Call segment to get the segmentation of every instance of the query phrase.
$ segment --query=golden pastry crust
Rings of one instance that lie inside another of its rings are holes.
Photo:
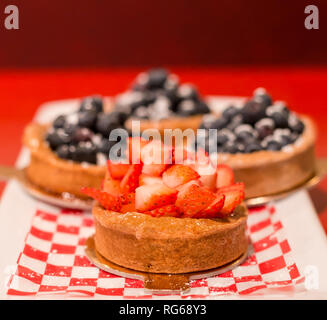
[[[71,161],[60,159],[48,146],[44,139],[45,134],[50,125],[43,125],[36,123],[32,123],[27,126],[24,133],[23,140],[24,145],[30,150],[30,162],[25,171],[27,177],[30,182],[45,191],[56,194],[68,193],[80,198],[86,198],[86,196],[80,191],[82,187],[88,186],[98,188],[100,187],[106,171],[106,167],[89,164],[84,165]]]
[[[95,223],[95,243],[97,251],[105,258],[119,265],[136,270],[157,273],[184,273],[212,269],[230,263],[246,252],[248,245],[246,234],[247,209],[243,206],[236,207],[233,216],[223,219],[200,219],[165,217],[158,218],[135,212],[123,214],[106,210],[97,205],[92,209]]]
[[[302,135],[294,144],[287,146],[281,151],[262,151],[246,154],[230,154],[222,153],[218,155],[218,161],[229,165],[233,169],[235,176],[235,180],[244,182],[245,186],[245,198],[252,198],[282,192],[293,188],[303,183],[309,179],[314,175],[315,167],[315,157],[314,148],[316,136],[316,130],[313,122],[308,116],[300,116],[305,125],[305,129]]]

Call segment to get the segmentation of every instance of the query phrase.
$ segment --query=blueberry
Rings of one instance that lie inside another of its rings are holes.
[[[159,68],[157,69],[153,69],[149,71],[148,71],[147,75],[148,77],[146,86],[148,87],[146,88],[152,89],[163,88],[165,83],[167,79],[168,74],[167,70]]]
[[[282,145],[278,141],[274,140],[269,140],[271,141],[268,141],[266,146],[265,149],[268,150],[273,151],[277,151],[281,149]]]
[[[210,114],[203,116],[201,125],[200,125],[199,129],[207,129],[212,128],[212,123],[217,119],[216,116],[212,115],[213,114]]]
[[[228,129],[225,128],[219,131],[218,130],[217,137],[217,141],[218,145],[223,145],[227,143],[228,142],[232,142],[236,140],[236,138],[233,132]]]
[[[281,143],[282,147],[292,143],[292,139],[291,132],[289,129],[276,129],[274,132],[274,139]]]
[[[78,122],[79,126],[84,127],[91,129],[94,127],[97,118],[97,114],[95,111],[91,111],[91,110],[89,111],[83,111],[79,112],[78,117]]]
[[[116,142],[117,141],[110,141],[109,139],[103,138],[97,146],[97,151],[101,153],[104,153],[108,158],[109,152],[111,148]]]
[[[138,108],[131,114],[135,117],[139,119],[149,119],[149,115],[148,108],[144,106],[142,106]]]
[[[66,131],[64,132],[70,136],[72,136],[77,129],[79,128],[78,125],[68,123],[67,122],[64,126],[63,130]]]
[[[188,99],[186,99],[179,103],[179,104],[177,108],[177,113],[181,116],[189,116],[197,114],[197,104],[195,101]]]
[[[181,84],[177,90],[177,96],[181,99],[187,99],[196,100],[199,98],[197,89],[196,88],[196,87],[190,84]]]
[[[59,128],[63,128],[66,122],[66,120],[65,116],[61,115],[60,115],[54,120],[53,125],[53,127],[57,129]]]
[[[260,139],[263,139],[268,136],[272,134],[274,130],[275,126],[274,122],[272,119],[268,118],[264,118],[255,123],[255,127],[258,133]]]
[[[97,96],[91,96],[83,99],[80,106],[80,111],[93,111],[97,113],[98,113],[103,111],[103,101],[101,97]]]
[[[227,143],[224,147],[224,152],[234,154],[240,152],[238,146],[236,144],[232,143]]]
[[[292,115],[289,117],[288,124],[289,128],[294,132],[298,134],[301,134],[304,130],[304,123],[294,115]]]
[[[227,119],[230,121],[237,115],[240,114],[240,109],[235,107],[236,106],[231,106],[227,107],[223,112],[222,115]]]
[[[64,144],[69,144],[71,141],[71,137],[62,129],[58,129],[56,130],[52,130],[49,132],[48,133],[46,137],[46,140],[49,144],[51,149],[55,150],[60,146]]]
[[[74,132],[72,136],[72,141],[76,143],[82,142],[83,141],[88,141],[92,140],[93,134],[93,132],[87,128],[77,128]]]
[[[215,120],[215,121],[211,123],[210,129],[218,129],[218,130],[222,129],[226,127],[228,123],[228,120],[224,117],[219,117],[219,118]]]
[[[69,146],[67,145],[63,145],[59,146],[56,150],[56,153],[58,157],[64,159],[68,159],[66,160],[70,159],[70,155]]]
[[[262,150],[262,149],[261,145],[257,142],[254,142],[250,143],[246,145],[245,146],[245,153],[250,153]]]
[[[230,122],[227,126],[227,128],[233,131],[238,127],[243,124],[243,116],[240,114],[235,115],[233,118],[232,118]]]
[[[96,122],[96,127],[97,131],[107,138],[112,130],[116,129],[117,128],[121,128],[122,126],[120,117],[117,113],[113,112],[111,113],[99,113]]]
[[[87,142],[81,142],[76,146],[76,150],[72,154],[72,159],[77,162],[86,162],[94,164],[96,164],[96,152],[97,150],[94,144],[89,141]]]
[[[288,118],[284,113],[278,112],[273,112],[270,117],[274,122],[276,128],[287,128],[288,126]]]
[[[243,107],[241,111],[242,112],[243,118],[244,123],[253,124],[265,116],[265,112],[266,106],[260,101],[253,99],[252,100],[248,100]]]
[[[200,100],[197,104],[197,114],[205,114],[210,113],[210,110],[208,106],[205,102],[201,101]]]
[[[257,88],[254,92],[254,96],[256,100],[263,104],[263,105],[267,107],[272,105],[273,102],[271,97],[266,91],[264,88]]]

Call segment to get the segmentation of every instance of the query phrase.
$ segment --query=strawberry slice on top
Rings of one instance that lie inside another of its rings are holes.
[[[216,199],[216,194],[206,187],[202,186],[200,182],[196,180],[192,180],[186,184],[181,187],[179,192],[177,196],[176,205],[179,210],[187,217],[192,217],[206,208]]]
[[[128,170],[124,176],[120,183],[120,186],[123,192],[134,192],[135,190],[139,185],[139,178],[141,174],[142,170],[143,164],[134,164],[130,165]]]
[[[119,163],[121,162],[116,162],[109,160],[107,162],[108,173],[109,172],[111,178],[114,179],[122,179],[128,170],[129,168],[129,164]]]
[[[175,203],[177,194],[177,190],[170,188],[163,184],[159,183],[158,184],[148,185],[144,185],[136,188],[135,193],[135,206],[137,210],[141,212],[150,211],[154,209],[158,208]]]
[[[217,166],[217,181],[216,185],[217,189],[223,187],[231,185],[234,183],[234,175],[233,171],[229,166],[222,164],[221,164]]]
[[[241,204],[241,203],[244,199],[244,183],[242,189],[241,184],[240,184],[235,187],[236,186],[230,186],[228,191],[228,187],[219,189],[217,194],[223,194],[225,197],[224,205],[219,212],[220,217],[225,217],[229,215],[234,211],[237,206]]]
[[[175,164],[167,169],[163,174],[162,177],[163,182],[169,187],[171,188],[175,188],[192,180],[194,180],[200,178],[200,175],[194,170],[191,167],[179,164]]]
[[[142,173],[152,176],[160,176],[165,170],[172,162],[172,150],[169,146],[165,145],[159,140],[153,140],[143,147],[141,153],[141,160],[144,164]]]

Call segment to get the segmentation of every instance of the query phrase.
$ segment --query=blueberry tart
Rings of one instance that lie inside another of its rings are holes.
[[[109,100],[96,96],[93,96],[82,99],[78,110],[69,114],[58,116],[52,123],[43,125],[38,123],[33,123],[27,126],[24,133],[23,141],[30,151],[30,162],[25,171],[28,181],[43,190],[54,194],[61,195],[65,194],[83,198],[86,196],[80,191],[81,187],[88,186],[99,187],[105,175],[106,167],[106,162],[111,148],[116,142],[111,142],[108,138],[111,131],[117,128],[123,128],[126,119],[126,115],[118,111],[108,112],[111,108],[111,104]]]
[[[210,109],[194,85],[186,83],[180,84],[178,77],[174,74],[170,74],[166,69],[153,69],[139,74],[129,90],[117,96],[115,102],[115,108],[127,114],[129,118],[125,126],[131,129],[131,120],[140,120],[140,130],[143,131],[149,129],[157,129],[162,133],[164,129],[173,129],[178,128],[182,130],[190,128],[195,130],[201,122],[203,115],[209,113]]]
[[[203,148],[214,157],[218,154],[218,161],[230,165],[234,171],[236,180],[245,182],[245,193],[246,198],[250,198],[274,194],[289,190],[304,183],[314,175],[315,167],[315,161],[314,148],[316,136],[315,125],[309,117],[292,112],[284,102],[278,101],[273,101],[271,97],[262,87],[255,91],[253,96],[240,107],[230,106],[224,110],[218,118],[211,115],[205,116],[199,128],[204,129],[205,137],[197,146]]]

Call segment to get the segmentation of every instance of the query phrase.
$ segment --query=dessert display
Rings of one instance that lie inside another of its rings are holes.
[[[201,122],[202,116],[210,112],[208,106],[201,96],[196,88],[193,84],[185,83],[180,84],[178,78],[175,74],[170,74],[166,69],[152,69],[147,72],[139,74],[129,90],[122,94],[117,96],[115,101],[116,109],[124,112],[129,115],[129,119],[126,123],[126,128],[131,128],[131,121],[134,119],[140,121],[141,131],[154,128],[160,131],[164,129],[173,129],[178,128],[182,130],[190,128],[195,130]]]
[[[124,113],[117,111],[110,112],[105,112],[109,104],[106,100],[96,96],[84,98],[81,102],[78,110],[66,115],[60,115],[51,123],[43,125],[44,124],[33,123],[27,126],[24,133],[23,141],[30,151],[30,162],[25,171],[28,181],[41,189],[53,194],[85,198],[85,196],[80,190],[82,186],[99,187],[105,175],[106,170],[105,166],[111,147],[117,142],[108,140],[110,132],[115,129],[123,127],[126,117]]]
[[[233,169],[236,181],[243,181],[245,185],[245,197],[250,198],[274,194],[289,190],[304,183],[315,174],[315,162],[314,147],[316,136],[314,124],[310,118],[291,111],[284,102],[278,101],[274,102],[268,93],[260,87],[254,93],[253,97],[244,103],[242,107],[231,106],[225,109],[219,117],[209,115],[204,118],[200,128],[205,130],[205,136],[204,143],[200,143],[199,147],[203,148],[213,156],[218,152],[218,158],[220,162],[227,164]]]
[[[82,189],[85,194],[97,200],[92,211],[95,223],[95,246],[98,253],[106,259],[118,265],[135,270],[156,273],[186,273],[216,268],[230,263],[240,257],[247,251],[248,241],[245,233],[247,216],[247,209],[242,203],[244,196],[244,183],[234,183],[233,171],[227,166],[222,164],[214,168],[207,156],[200,161],[195,153],[191,154],[191,162],[186,149],[180,158],[175,148],[166,146],[159,140],[148,141],[135,137],[129,138],[127,152],[128,163],[108,160],[107,173],[101,189],[86,187]],[[154,153],[158,153],[162,161],[156,163],[148,156]],[[130,161],[135,153],[140,154],[138,163]],[[200,170],[204,168],[211,170]]]

